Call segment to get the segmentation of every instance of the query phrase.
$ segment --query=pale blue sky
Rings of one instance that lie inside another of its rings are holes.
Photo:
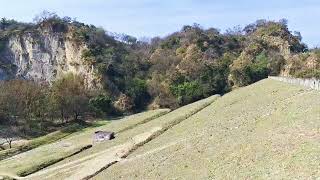
[[[65,16],[76,17],[79,21],[104,27],[107,31],[130,34],[139,37],[164,36],[180,29],[183,25],[188,24],[198,23],[204,27],[213,27],[223,30],[238,25],[243,26],[253,22],[258,19],[278,20],[284,18],[289,19],[289,26],[292,31],[296,30],[302,32],[303,40],[311,47],[320,46],[320,10],[320,0],[266,0],[262,1],[252,0],[155,0],[0,0],[1,4],[0,9],[0,17],[13,18],[20,21],[31,22],[34,16],[44,10],[54,11],[61,16]]]

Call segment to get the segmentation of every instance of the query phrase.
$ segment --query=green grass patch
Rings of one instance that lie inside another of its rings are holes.
[[[18,169],[17,174],[17,175],[22,176],[26,176],[44,168],[53,164],[64,159],[79,153],[82,151],[92,147],[92,145],[87,145],[85,146],[81,146],[76,148],[60,157],[58,156],[55,158],[51,158],[47,160],[42,162],[43,163],[27,166],[22,166],[25,168]]]
[[[77,124],[73,124],[69,125],[66,127],[52,133],[48,134],[47,135],[32,139],[25,143],[21,145],[14,147],[13,148],[0,151],[0,160],[2,160],[13,156],[33,149],[43,145],[49,144],[55,142],[64,138],[76,132],[84,131],[92,128],[104,125],[109,122],[105,121],[98,121],[89,125],[85,126]]]
[[[0,175],[1,172],[13,174],[20,176],[25,176],[44,168],[48,166],[64,159],[80,152],[93,146],[89,144],[73,145],[61,143],[58,143],[53,145],[48,145],[44,148],[40,149],[36,149],[33,152],[20,154],[11,158],[4,160],[0,162]],[[34,156],[40,154],[42,156]]]

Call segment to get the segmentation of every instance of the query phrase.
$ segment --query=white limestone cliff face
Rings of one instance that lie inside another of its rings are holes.
[[[89,87],[95,87],[99,86],[99,78],[95,76],[93,68],[85,64],[81,57],[81,52],[87,47],[83,44],[78,44],[71,40],[71,37],[66,33],[40,32],[42,33],[25,33],[21,35],[15,35],[10,37],[7,42],[6,47],[1,53],[1,59],[0,59],[2,66],[0,66],[0,79],[6,79],[16,77],[33,80],[40,82],[47,82],[49,83],[67,73],[73,73],[82,76]]]

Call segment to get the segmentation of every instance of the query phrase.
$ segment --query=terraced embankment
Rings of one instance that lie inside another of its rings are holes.
[[[21,179],[146,179],[315,179],[320,177],[320,91],[313,90],[269,79],[266,79],[249,86],[232,91],[220,98],[214,96],[183,107],[157,118],[134,118],[129,121],[117,121],[111,123],[103,129],[118,131],[114,140],[96,144],[91,148],[72,156],[23,178],[15,177]],[[81,145],[81,139],[89,143],[93,131],[87,134],[82,132],[70,142]],[[22,165],[28,165],[24,161]]]
[[[266,79],[247,87],[235,90],[218,99],[206,108],[165,132],[155,139],[144,145],[132,153],[125,159],[113,165],[96,175],[93,179],[225,179],[315,179],[320,177],[320,92],[289,84],[272,80]]]
[[[147,122],[128,129],[118,134],[114,140],[96,144],[91,148],[78,154],[53,165],[43,170],[26,177],[29,179],[80,179],[92,177],[104,169],[126,157],[137,148],[161,134],[175,125],[181,122],[209,105],[216,100],[220,96],[216,95],[185,106],[169,113]]]
[[[124,158],[139,147],[179,123],[206,107],[216,100],[220,96],[216,95],[208,98],[180,108],[172,112],[168,113],[169,110],[159,110],[147,112],[132,116],[123,120],[118,120],[101,127],[95,128],[91,130],[79,133],[71,137],[64,139],[60,142],[40,147],[30,151],[11,158],[6,161],[0,161],[0,169],[3,175],[7,175],[19,179],[80,179],[92,177],[104,169]],[[92,138],[93,132],[98,130],[108,130],[116,132],[116,138],[110,141],[92,144]],[[94,145],[89,149],[80,152],[71,156],[65,156],[63,149],[57,150],[67,145],[65,147],[87,145]],[[62,158],[61,162],[57,162],[56,157]],[[49,164],[46,162],[50,162],[52,165],[46,168]],[[31,174],[25,177],[18,176]]]
[[[100,127],[94,128],[76,133],[72,136],[68,137],[57,142],[39,147],[4,160],[0,161],[0,175],[8,175],[14,177],[24,176],[30,174],[64,159],[68,157],[72,156],[86,149],[91,147],[93,143],[92,139],[94,131],[103,130],[111,130],[117,133],[132,128],[137,125],[148,121],[158,117],[169,112],[169,109],[162,109],[158,110],[150,111],[129,116],[121,120],[116,120],[112,122]]]

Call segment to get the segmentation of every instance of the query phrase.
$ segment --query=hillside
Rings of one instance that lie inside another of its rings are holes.
[[[65,138],[60,142],[42,146],[0,162],[0,174],[18,178],[18,176],[29,175],[22,179],[80,179],[84,178],[101,179],[170,179],[174,178],[183,179],[283,179],[306,179],[319,177],[320,147],[319,141],[320,117],[320,95],[319,91],[309,89],[269,79],[265,79],[249,86],[237,89],[220,97],[214,96],[177,109],[171,112],[164,110],[153,111],[131,116],[122,120],[116,120],[98,129],[112,130],[117,132],[115,140],[94,144],[90,141],[90,134],[97,129],[77,133],[73,136]],[[78,151],[78,147],[82,147],[90,145],[89,149],[83,149],[77,154],[71,155],[68,153]],[[59,148],[63,147],[67,150],[59,153]],[[45,155],[49,147],[51,156]]]
[[[146,110],[164,108],[176,109],[201,99],[217,94],[225,94],[237,88],[251,84],[267,77],[280,75],[304,78],[319,77],[320,57],[319,49],[310,49],[303,43],[301,34],[288,28],[286,19],[282,19],[278,21],[258,20],[242,28],[232,28],[225,32],[221,32],[215,28],[204,28],[197,24],[183,26],[180,30],[162,38],[158,37],[151,38],[148,42],[139,41],[130,35],[111,33],[101,28],[79,22],[69,17],[59,17],[55,13],[44,12],[35,18],[34,23],[25,23],[2,18],[0,23],[0,125],[9,126],[16,123],[20,136],[27,138],[50,133],[53,126],[61,126],[56,122],[82,121],[107,116],[118,116],[124,114],[132,114]],[[4,136],[5,132],[0,132],[0,137]]]
[[[11,177],[32,179],[55,178],[65,178],[78,179],[91,177],[104,179],[105,176],[131,178],[147,177],[150,172],[150,179],[178,176],[189,177],[200,174],[207,178],[224,178],[230,170],[230,176],[250,177],[263,176],[314,176],[316,161],[305,159],[317,154],[313,149],[317,144],[317,130],[312,129],[310,123],[317,127],[318,113],[318,92],[270,80],[262,80],[270,76],[283,76],[295,78],[320,78],[320,49],[310,49],[304,44],[300,33],[289,29],[285,18],[278,21],[259,20],[242,28],[236,27],[223,32],[213,28],[204,28],[197,24],[183,26],[180,30],[164,37],[155,37],[145,41],[140,41],[129,35],[113,33],[95,26],[82,23],[69,17],[60,17],[54,13],[43,11],[31,24],[3,18],[0,22],[0,172]],[[91,134],[100,130],[111,130],[117,134],[114,140],[101,143],[93,143]],[[301,85],[307,83],[314,88],[319,81],[314,80],[299,80]],[[133,164],[142,164],[144,172]],[[111,117],[120,120],[107,122]],[[195,167],[202,167],[197,173]],[[303,115],[310,111],[309,117]],[[186,161],[181,161],[187,155]]]
[[[225,32],[221,32],[215,28],[206,29],[197,24],[183,26],[180,31],[174,32],[165,37],[159,37],[151,38],[149,42],[138,41],[137,38],[128,35],[111,33],[101,28],[76,21],[69,17],[60,17],[53,13],[43,11],[33,23],[24,23],[2,18],[0,22],[0,79],[4,80],[19,79],[34,81],[43,85],[50,85],[72,73],[82,79],[84,87],[98,91],[90,95],[89,99],[102,95],[111,100],[112,104],[117,111],[124,113],[140,111],[146,109],[169,108],[173,109],[216,94],[224,94],[235,88],[245,86],[265,78],[269,75],[282,75],[298,77],[318,77],[320,62],[319,50],[308,50],[307,46],[302,42],[302,35],[298,32],[289,30],[286,19],[275,21],[259,20],[242,28],[232,28]]]
[[[106,177],[114,179],[139,179],[143,178],[150,179],[227,179],[305,179],[319,177],[320,147],[319,141],[320,115],[320,95],[319,91],[304,89],[303,87],[295,86],[267,79],[229,93],[218,99],[206,108],[167,131],[157,138],[138,149],[123,160],[100,173],[92,179],[105,179]]]
[[[150,111],[130,116],[120,120],[116,120],[104,126],[88,130],[89,131],[75,133],[74,135],[63,139],[55,143],[42,146],[10,158],[0,161],[0,174],[12,177],[31,175],[26,177],[33,179],[39,178],[40,179],[52,177],[52,178],[72,176],[75,180],[90,176],[100,169],[119,160],[119,158],[124,157],[129,153],[137,148],[173,126],[189,117],[210,104],[218,98],[218,96],[211,97],[180,108],[167,114],[168,110],[158,110]],[[98,130],[107,130],[116,132],[116,139],[100,143],[94,143],[91,138],[93,133]],[[84,171],[77,171],[74,167],[86,169]],[[46,170],[35,172],[51,165],[53,165]],[[31,173],[36,172],[35,175]]]

